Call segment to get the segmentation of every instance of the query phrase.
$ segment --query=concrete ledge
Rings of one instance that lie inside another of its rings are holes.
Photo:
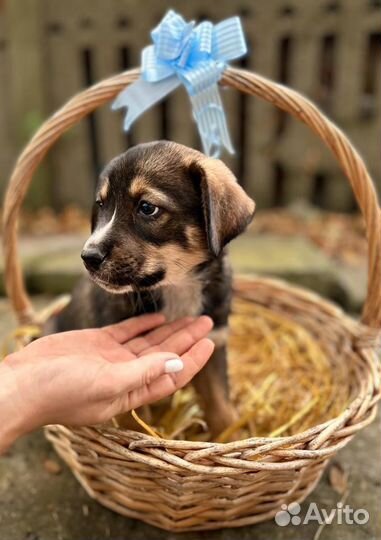
[[[304,237],[287,237],[270,234],[256,234],[249,232],[231,243],[230,254],[235,272],[250,273],[278,277],[311,289],[321,295],[332,299],[341,304],[346,311],[356,312],[361,308],[366,292],[366,269],[365,262],[357,267],[341,264],[330,258],[314,244]],[[32,294],[60,294],[70,291],[84,270],[80,256],[80,252],[86,239],[83,235],[54,236],[21,238],[20,251],[28,289]],[[0,293],[4,294],[3,280],[1,280]],[[4,270],[0,264],[0,274]]]

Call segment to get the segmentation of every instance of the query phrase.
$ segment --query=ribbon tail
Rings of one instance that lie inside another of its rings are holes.
[[[223,106],[217,84],[213,84],[206,89],[194,95],[190,95],[193,108],[193,112],[198,128],[202,142],[204,153],[209,156],[214,157],[219,157],[224,147],[230,154],[234,154],[233,146],[230,138]]]
[[[181,81],[174,75],[161,81],[153,83],[140,79],[120,92],[112,104],[112,110],[117,110],[126,106],[127,112],[123,127],[127,132],[135,120],[148,109],[161,100],[180,85]]]

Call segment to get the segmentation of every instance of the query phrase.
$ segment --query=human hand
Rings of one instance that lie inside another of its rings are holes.
[[[153,314],[130,319],[124,322],[99,329],[80,330],[47,336],[37,340],[18,352],[9,355],[0,365],[0,449],[8,445],[21,434],[46,424],[57,423],[73,425],[88,425],[102,423],[118,414],[165,397],[188,383],[207,361],[213,352],[214,344],[208,339],[204,339],[213,326],[209,317],[186,318],[165,325],[162,314]]]

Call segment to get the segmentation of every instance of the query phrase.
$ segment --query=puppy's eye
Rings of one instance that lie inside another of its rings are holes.
[[[160,210],[161,209],[157,206],[153,204],[143,200],[144,201],[140,201],[138,208],[138,213],[144,216],[152,217],[158,214]]]
[[[97,199],[96,202],[96,203],[100,208],[103,207],[104,204],[102,200],[101,199]]]

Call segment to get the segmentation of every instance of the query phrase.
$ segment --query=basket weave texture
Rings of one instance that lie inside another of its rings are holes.
[[[311,334],[333,363],[342,362],[348,366],[351,380],[351,401],[339,416],[295,435],[276,437],[256,437],[229,443],[198,442],[160,439],[141,433],[109,427],[70,428],[62,426],[48,426],[46,435],[91,497],[115,511],[171,531],[204,530],[253,524],[273,517],[283,504],[303,500],[315,486],[330,458],[348,443],[355,434],[374,419],[380,394],[380,374],[377,353],[381,314],[381,218],[376,193],[363,161],[342,132],[305,98],[294,91],[247,71],[227,68],[220,83],[265,100],[296,117],[312,129],[325,143],[335,156],[351,184],[365,221],[368,241],[368,291],[361,322],[354,321],[335,306],[315,295],[282,282],[261,278],[239,278],[235,284],[235,293],[242,301],[263,306],[296,322]],[[132,70],[107,79],[77,95],[43,124],[18,159],[7,190],[4,207],[4,243],[6,288],[20,324],[39,323],[26,290],[18,254],[17,225],[19,211],[35,170],[60,135],[85,116],[114,97],[120,91],[139,77],[139,70]]]

